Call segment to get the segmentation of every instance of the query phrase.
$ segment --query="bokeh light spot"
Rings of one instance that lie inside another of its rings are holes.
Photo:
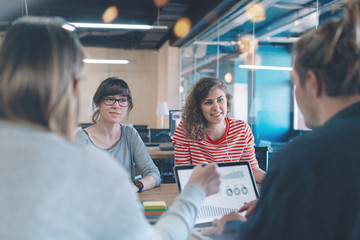
[[[109,23],[114,21],[118,16],[119,12],[116,6],[111,6],[107,8],[104,12],[102,16],[102,18],[105,23]]]
[[[231,73],[229,72],[225,74],[224,78],[227,83],[231,83],[233,78]]]
[[[186,36],[189,32],[191,28],[192,25],[190,19],[186,18],[187,17],[183,17],[179,19],[178,19],[176,23],[175,24],[174,29],[174,33],[176,37],[180,38]]]
[[[159,7],[163,7],[164,6],[168,3],[168,0],[153,0],[155,6]]]

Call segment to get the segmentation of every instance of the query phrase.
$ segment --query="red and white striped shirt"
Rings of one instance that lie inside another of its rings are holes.
[[[254,138],[251,130],[248,124],[243,121],[230,118],[226,118],[226,129],[224,137],[218,141],[214,141],[208,136],[202,141],[187,138],[183,130],[183,123],[180,122],[173,136],[173,143],[175,147],[175,165],[190,164],[199,164],[217,162],[215,163],[223,162],[238,161],[240,160],[245,161],[249,161],[253,172],[254,173],[259,170],[258,162],[255,157],[254,142]]]

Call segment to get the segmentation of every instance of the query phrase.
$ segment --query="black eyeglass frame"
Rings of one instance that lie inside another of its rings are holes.
[[[112,97],[109,97],[105,96],[104,98],[103,96],[103,101],[106,106],[113,106],[117,101],[120,107],[128,107],[130,104],[131,100],[127,98],[126,99],[127,104],[125,105],[123,105],[119,102],[124,100],[124,98],[117,99]],[[106,103],[106,100],[110,101],[111,99],[112,103],[110,104]]]

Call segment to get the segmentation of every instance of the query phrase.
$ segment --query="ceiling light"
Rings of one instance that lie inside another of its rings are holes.
[[[110,29],[126,29],[145,30],[149,30],[153,29],[162,30],[167,30],[168,28],[168,26],[151,25],[146,25],[126,24],[113,24],[93,23],[87,23],[73,22],[69,24],[71,24],[78,28],[91,28]]]
[[[203,68],[205,69],[200,69],[199,72],[204,73],[215,73],[215,69],[209,68]]]
[[[252,21],[255,22],[259,22],[265,20],[265,8],[260,4],[262,3],[250,3],[246,8],[245,13],[248,18]]]
[[[84,59],[83,61],[84,63],[97,64],[128,64],[132,62],[128,60],[119,60],[103,59]]]
[[[65,23],[65,24],[62,25],[62,28],[67,29],[65,30],[71,31],[71,32],[75,30],[75,27],[73,25]]]
[[[239,65],[239,68],[251,69],[255,69],[270,70],[277,70],[288,71],[292,71],[293,68],[291,67],[285,67],[269,66],[252,65]]]
[[[300,39],[300,37],[272,37],[268,36],[267,35],[266,40],[262,40],[262,42],[266,42],[283,43],[293,43]]]

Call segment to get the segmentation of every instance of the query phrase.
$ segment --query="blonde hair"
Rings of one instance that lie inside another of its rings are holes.
[[[314,29],[303,35],[299,41],[294,45],[295,65],[295,69],[300,77],[300,84],[303,85],[306,79],[306,74],[308,70],[312,70],[316,74],[318,78],[324,81],[327,95],[334,97],[339,96],[346,96],[360,93],[360,0],[350,0],[345,4],[346,12],[345,17],[339,20],[325,23],[317,29]]]
[[[58,18],[30,17],[26,16],[19,19],[6,33],[0,48],[0,118],[34,124],[42,127],[50,131],[70,139],[74,138],[77,116],[77,103],[74,99],[74,88],[75,80],[79,78],[80,71],[83,65],[82,61],[84,54],[80,44],[76,36],[70,31],[63,28],[66,23],[63,19]]]

